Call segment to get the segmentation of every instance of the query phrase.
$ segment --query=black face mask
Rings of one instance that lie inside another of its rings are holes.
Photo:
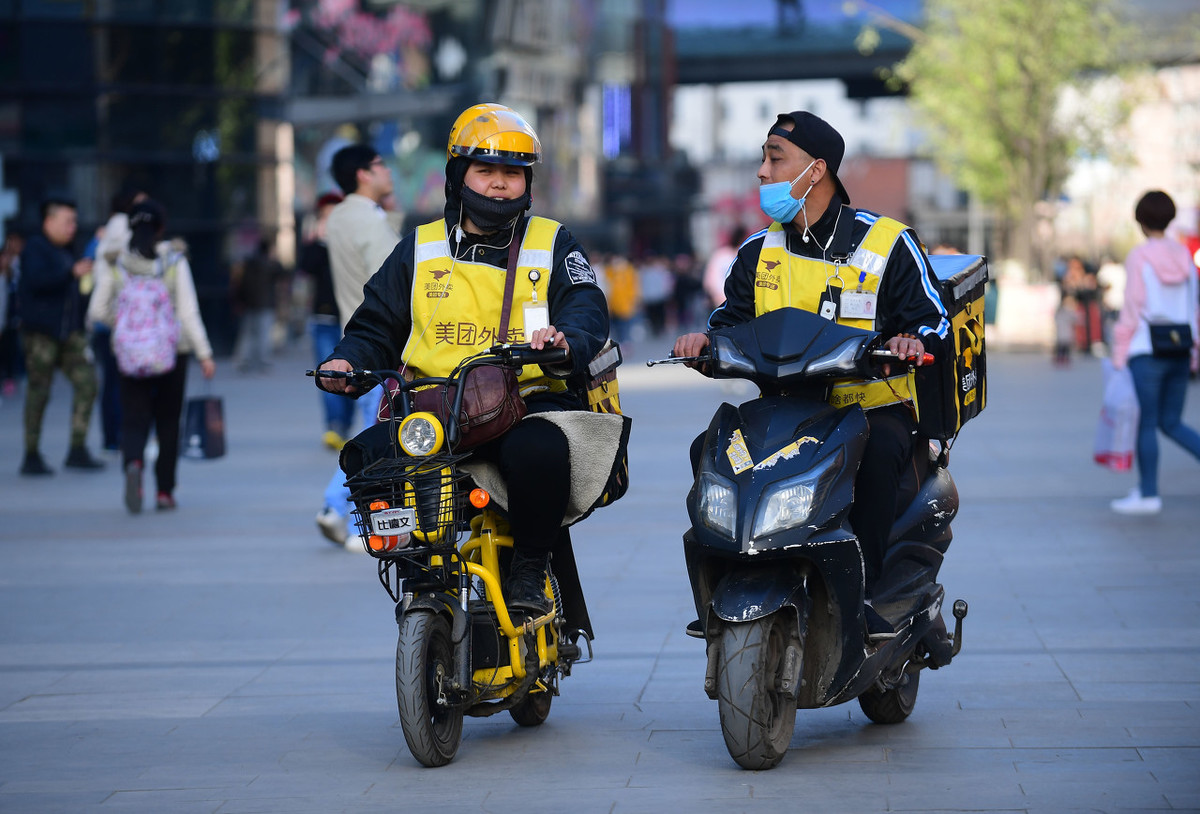
[[[465,186],[459,191],[465,215],[484,233],[493,233],[509,227],[531,204],[531,195],[529,191],[519,198],[508,200],[496,200],[480,194]]]

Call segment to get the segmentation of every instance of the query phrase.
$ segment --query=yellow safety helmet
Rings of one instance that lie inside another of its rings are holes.
[[[447,159],[459,156],[475,161],[528,167],[540,161],[541,146],[536,132],[522,116],[507,106],[494,103],[486,103],[473,106],[462,112],[451,128],[447,149]]]

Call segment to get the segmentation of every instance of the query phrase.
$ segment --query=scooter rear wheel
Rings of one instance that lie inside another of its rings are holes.
[[[717,674],[718,702],[722,731],[729,754],[742,768],[753,770],[769,769],[779,764],[785,755],[794,730],[796,713],[796,698],[778,689],[789,680],[784,674],[787,648],[791,636],[788,622],[781,612],[749,622],[728,624],[723,628],[719,641],[720,650]]]
[[[550,692],[530,693],[520,702],[509,709],[509,713],[514,722],[523,727],[532,727],[542,725],[549,715],[553,697]]]
[[[906,674],[906,681],[902,686],[884,691],[873,689],[859,696],[858,700],[862,710],[870,720],[878,724],[894,724],[902,722],[911,714],[916,702],[919,685],[920,672]]]
[[[396,690],[401,728],[410,751],[419,762],[428,767],[444,766],[454,758],[461,743],[464,711],[461,705],[444,703],[447,699],[445,690],[454,674],[454,652],[448,620],[433,611],[420,609],[408,612],[401,618],[396,663]]]

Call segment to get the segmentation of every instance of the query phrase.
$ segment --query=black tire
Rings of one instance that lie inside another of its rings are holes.
[[[523,727],[533,727],[538,726],[545,722],[550,712],[553,696],[550,692],[529,693],[521,702],[509,709],[509,714],[516,723]]]
[[[907,681],[901,686],[887,691],[871,690],[859,696],[858,700],[862,710],[870,720],[878,724],[894,724],[902,722],[911,714],[916,702],[919,685],[920,672],[906,674]]]
[[[779,690],[789,638],[789,625],[780,613],[750,622],[725,625],[717,645],[720,649],[717,674],[718,703],[722,731],[729,754],[740,767],[752,770],[770,769],[779,764],[785,755],[794,730],[796,714],[796,698]]]
[[[449,624],[445,618],[430,610],[415,610],[404,615],[400,623],[396,665],[396,690],[400,721],[406,742],[413,756],[426,767],[444,766],[454,758],[461,742],[464,714],[461,705],[445,706],[437,704],[440,684],[454,675],[454,648],[451,641]]]

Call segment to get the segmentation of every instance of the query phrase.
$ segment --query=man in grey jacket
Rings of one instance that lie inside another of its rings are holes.
[[[343,148],[333,155],[331,173],[346,197],[331,211],[326,227],[326,242],[329,252],[332,279],[342,330],[363,301],[363,287],[393,251],[399,239],[380,203],[393,192],[393,182],[390,170],[375,149],[365,144],[354,144]],[[348,534],[349,492],[344,486],[344,474],[337,467],[325,491],[325,505],[316,517],[316,522],[323,535],[333,543],[357,550],[358,540]],[[360,430],[374,420],[367,413],[375,399],[363,398],[358,401],[362,414]]]

